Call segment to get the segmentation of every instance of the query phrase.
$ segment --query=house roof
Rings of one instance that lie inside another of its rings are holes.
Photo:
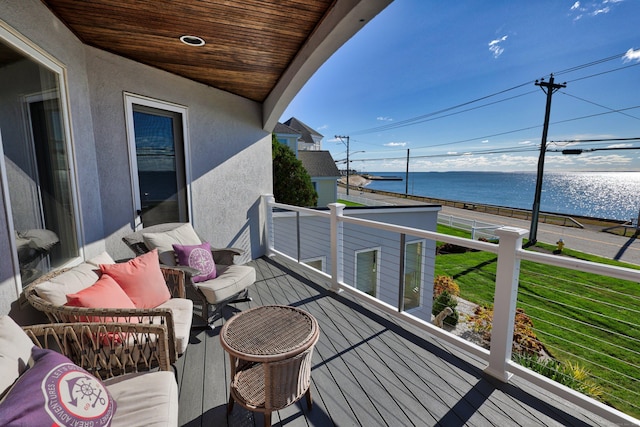
[[[340,173],[329,151],[316,151],[298,150],[298,158],[301,162],[311,177],[339,177]]]
[[[296,135],[300,136],[301,134],[300,132],[282,123],[278,122],[275,126],[273,132],[273,133],[283,135]]]
[[[41,0],[85,44],[155,67],[263,104],[263,128],[270,132],[285,108],[301,88],[326,59],[393,0],[226,0],[182,0],[160,1],[99,0],[89,1],[65,0]],[[198,36],[206,42],[200,47],[186,45],[180,41],[180,36]]]
[[[283,123],[286,125],[298,131],[301,135],[301,140],[306,143],[311,144],[315,143],[313,136],[322,138],[323,136],[312,128],[307,125],[294,117],[293,117]]]

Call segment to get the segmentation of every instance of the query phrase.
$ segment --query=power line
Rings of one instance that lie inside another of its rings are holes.
[[[393,123],[361,130],[354,132],[350,132],[351,135],[362,135],[377,132],[381,132],[409,126],[449,116],[457,113],[453,113],[448,115],[438,116],[444,113],[508,92],[530,84],[534,81],[530,81],[478,98],[433,112],[425,114]],[[618,54],[562,70],[551,74],[557,75],[566,74],[614,60],[619,59],[624,56],[626,51]],[[590,78],[635,66],[640,65],[640,62],[634,64],[579,78],[569,81],[573,82]],[[464,112],[512,99],[519,96],[513,96],[502,101],[498,101],[463,111]],[[527,92],[521,96],[531,93]]]
[[[574,95],[572,95],[564,91],[560,91],[561,94],[580,100],[586,103],[588,103],[613,112],[615,110],[611,108],[585,99]],[[621,114],[628,117],[638,120],[640,120],[640,118],[637,117],[623,112],[618,112]]]
[[[384,125],[354,132],[350,132],[350,134],[357,135],[365,134],[388,130],[410,125],[415,122],[420,123],[421,120],[437,115],[477,102],[511,91],[530,84],[534,81],[532,81],[525,83],[488,95],[450,107],[449,107],[433,112],[391,124]]]

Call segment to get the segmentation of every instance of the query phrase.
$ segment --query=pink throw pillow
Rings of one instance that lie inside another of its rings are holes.
[[[209,243],[205,242],[198,245],[184,245],[174,244],[172,245],[176,255],[179,265],[191,267],[199,271],[200,274],[192,276],[192,281],[195,283],[217,278],[217,273],[216,266],[212,256],[210,245]]]
[[[103,274],[112,277],[132,301],[136,308],[154,308],[169,300],[171,297],[159,265],[158,250],[153,250],[148,253],[140,256],[124,263],[110,264],[100,264],[100,268]]]
[[[92,308],[127,308],[136,309],[135,305],[113,278],[103,275],[96,283],[76,293],[66,295],[68,306]],[[87,318],[81,317],[77,321],[100,321],[99,317],[91,318]],[[126,319],[105,319],[108,321],[126,321]]]

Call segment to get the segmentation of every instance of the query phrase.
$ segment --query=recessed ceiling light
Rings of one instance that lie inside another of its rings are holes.
[[[201,46],[205,45],[205,41],[201,38],[196,36],[188,35],[184,35],[180,37],[180,40],[185,44],[191,46]]]

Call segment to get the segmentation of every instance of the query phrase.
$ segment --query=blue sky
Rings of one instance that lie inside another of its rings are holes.
[[[323,149],[330,151],[336,161],[346,157],[346,147],[334,135],[349,135],[352,168],[367,172],[405,170],[407,153],[410,149],[410,171],[536,171],[545,113],[546,95],[534,81],[555,74],[555,82],[567,84],[553,94],[547,150],[635,147],[639,150],[599,150],[571,156],[547,151],[544,171],[605,170],[640,170],[640,141],[606,141],[595,143],[560,142],[590,139],[640,138],[640,0],[557,1],[452,1],[396,0],[370,22],[323,65],[296,96],[282,116],[281,123],[294,116],[323,135]]]

